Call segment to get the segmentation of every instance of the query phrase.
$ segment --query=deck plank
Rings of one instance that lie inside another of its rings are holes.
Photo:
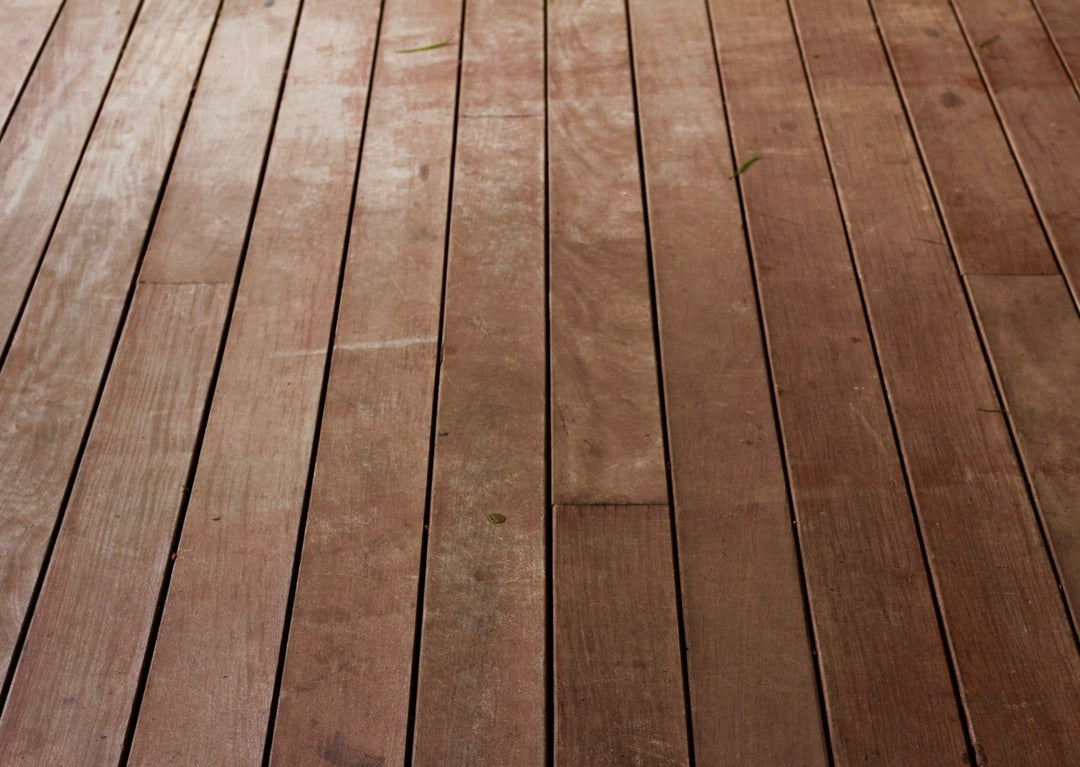
[[[0,142],[0,255],[5,266],[0,275],[0,343],[8,342],[62,206],[96,116],[140,4],[139,0],[121,0],[109,5],[87,0],[68,0],[63,9]],[[157,84],[148,78],[141,84],[152,87]]]
[[[625,11],[620,1],[557,0],[548,9],[549,150],[552,464],[553,502],[571,504],[606,503],[667,503],[667,496],[642,201]]]
[[[467,4],[447,275],[445,318],[418,678],[413,765],[544,765],[547,746],[546,707],[546,400],[544,74],[543,3],[536,0],[472,0]]]
[[[0,669],[7,670],[95,402],[192,85],[214,21],[217,3],[211,0],[180,6],[159,0],[144,7],[61,218],[0,375],[0,411],[4,423],[0,448],[0,492],[5,513],[0,520],[0,550],[3,616],[0,626]]]
[[[304,502],[354,178],[376,26],[377,2],[359,8],[332,1],[307,0],[304,8],[219,374],[130,755],[130,764],[261,764],[274,691],[299,521]]]
[[[794,12],[855,256],[865,288],[867,306],[948,636],[976,753],[991,763],[1063,764],[1080,752],[1080,736],[1071,724],[1080,712],[1080,656],[1004,418],[978,409],[996,407],[997,396],[953,261],[940,227],[869,8],[861,2],[835,2],[825,5],[794,2]]]
[[[670,539],[668,506],[554,506],[554,539],[555,765],[689,765]]]
[[[386,4],[358,183],[354,223],[342,293],[324,418],[281,691],[271,765],[294,765],[318,755],[325,762],[405,764],[417,604],[440,325],[462,8],[460,0],[400,0]]]
[[[789,505],[749,258],[746,246],[706,8],[671,1],[635,0],[630,5],[640,121],[656,288],[677,526],[696,760],[699,764],[822,765],[828,761]]]
[[[1075,6],[1068,0],[1033,0],[1033,5],[1037,10],[1052,40],[1069,72],[1074,87],[1080,87],[1080,15],[1077,14]]]
[[[820,666],[834,764],[967,764],[967,748],[885,400],[822,144],[789,17],[783,1],[746,0],[713,4],[713,16],[736,155],[740,164],[757,153],[760,159],[739,175],[761,300]]]
[[[0,55],[0,127],[4,126],[19,95],[47,38],[52,25],[63,5],[63,0],[12,0],[0,6],[0,38],[5,39],[5,46]]]

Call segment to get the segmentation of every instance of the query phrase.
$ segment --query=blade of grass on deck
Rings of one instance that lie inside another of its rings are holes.
[[[817,649],[833,759],[835,765],[968,765],[966,744],[916,528],[830,176],[789,17],[783,0],[714,2],[712,12],[736,158],[741,161],[757,151],[761,159],[739,176],[761,301]]]
[[[120,0],[105,4],[92,0],[67,0],[0,141],[0,259],[5,266],[0,272],[0,345],[8,341],[52,231],[76,167],[141,0]]]
[[[128,762],[141,765],[194,764],[261,765],[273,696],[299,523],[306,490],[358,150],[379,4],[306,0],[303,11],[212,404]]]
[[[796,0],[792,3],[856,261],[865,286],[866,302],[935,585],[977,754],[992,764],[1066,764],[1080,755],[1080,655],[1004,418],[978,409],[995,407],[997,396],[953,259],[947,247],[871,13],[862,0],[817,4]]]
[[[552,487],[555,520],[554,625],[555,760],[557,764],[685,764],[689,757],[663,448],[654,337],[625,6],[618,0],[597,3],[559,0],[548,7],[550,308]]]
[[[455,158],[442,359],[418,679],[413,765],[492,764],[542,767],[546,751],[546,384],[545,307],[544,4],[536,0],[469,0],[466,11],[461,99]]]
[[[29,605],[111,351],[153,210],[217,9],[215,0],[182,5],[154,0],[143,9],[61,217],[0,375],[0,522],[0,605],[0,671],[6,671]]]
[[[1028,0],[956,0],[953,4],[965,30],[969,44],[989,87],[990,92],[1069,282],[1075,301],[1080,294],[1080,178],[1080,100],[1038,16]],[[932,0],[943,4],[949,0]]]
[[[0,54],[0,129],[2,129],[44,43],[55,19],[63,4],[63,0],[9,0],[0,6],[0,36],[5,42]]]
[[[630,3],[643,154],[654,264],[687,640],[696,758],[699,764],[824,765],[828,759],[795,545],[753,283],[732,164],[725,117],[705,7],[672,0],[634,0]]]
[[[1080,16],[1072,0],[1033,0],[1033,5],[1037,10],[1055,46],[1069,71],[1070,77],[1075,87],[1080,87]]]
[[[6,726],[43,735],[22,750],[40,764],[116,763],[120,757],[170,550],[232,291],[232,283],[193,279],[184,284],[139,284],[109,377],[26,639],[5,716],[18,721]],[[202,260],[237,267],[298,3],[282,1],[267,9],[262,0],[226,0],[141,272],[149,265]],[[231,112],[234,141],[222,141],[213,122]]]
[[[461,38],[461,0],[391,0],[385,7],[358,184],[356,204],[320,440],[270,762],[285,767],[310,761],[315,753],[326,762],[398,765],[405,763],[418,596],[439,335],[458,64],[458,44],[407,52],[435,41]]]

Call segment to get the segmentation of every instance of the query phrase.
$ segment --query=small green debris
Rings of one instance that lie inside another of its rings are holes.
[[[412,53],[432,50],[447,46],[453,42],[452,38],[427,45],[412,48],[395,50],[396,53]]]
[[[1000,34],[995,34],[991,36],[984,39],[978,43],[978,49],[983,50],[988,46],[1000,39]]]
[[[734,173],[729,176],[729,179],[734,179],[738,177],[742,174],[760,159],[760,154],[756,151],[752,153],[749,159],[744,162]]]
[[[981,408],[976,408],[978,412],[983,412],[1003,414],[1007,414],[1007,411],[1003,409],[991,408],[983,408],[979,407]]]
[[[487,515],[487,520],[492,524],[502,524],[506,522],[506,516],[502,514],[498,513],[491,513]]]

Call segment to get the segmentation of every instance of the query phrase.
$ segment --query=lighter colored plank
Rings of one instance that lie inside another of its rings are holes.
[[[129,760],[136,765],[261,764],[274,688],[300,514],[303,506],[349,209],[379,3],[357,7],[327,0],[309,0],[304,6],[288,80],[193,487]]]
[[[395,0],[385,6],[357,190],[357,197],[325,410],[271,756],[272,765],[343,763],[405,764],[421,551],[424,520],[438,343],[461,18],[460,1]],[[449,39],[444,47],[402,53]]]
[[[814,629],[834,764],[906,765],[932,761],[938,765],[968,765],[966,745],[904,479],[832,184],[786,5],[782,0],[742,0],[711,5],[736,155],[741,164],[756,151],[761,158],[739,176],[755,264]]]
[[[667,503],[667,496],[648,277],[648,271],[625,12],[621,1],[556,0],[548,9],[550,268],[553,500],[557,503]]]
[[[105,390],[16,671],[0,725],[0,762],[6,765],[116,764],[120,758],[180,506],[226,309],[232,291],[226,286],[141,286]]]
[[[668,508],[663,506],[559,506],[554,507],[554,586],[555,764],[562,766],[689,765]]]
[[[1033,0],[1033,4],[1041,16],[1044,23],[1058,52],[1069,71],[1074,87],[1080,86],[1080,15],[1071,0]]]
[[[138,0],[121,0],[107,5],[92,0],[68,0],[0,142],[0,256],[5,266],[0,273],[0,340],[6,342],[12,334],[17,317],[56,220],[90,130],[139,4]],[[149,77],[141,83],[148,86],[154,82]]]
[[[0,376],[0,505],[0,573],[2,613],[0,620],[0,668],[6,669],[27,610],[49,540],[102,379],[133,276],[194,79],[213,24],[217,2],[208,0],[182,5],[158,0],[145,4],[87,151]]]
[[[52,24],[63,5],[63,0],[9,0],[0,6],[0,39],[5,40],[4,47],[0,52],[0,128],[5,124],[20,92],[47,37]]]
[[[544,62],[543,3],[536,0],[471,0],[467,9],[448,263],[444,335],[416,709],[413,765],[545,765],[546,747],[546,440]]]
[[[745,242],[724,111],[705,8],[670,0],[634,0],[630,6],[660,331],[682,583],[695,754],[698,763],[805,767],[827,763],[824,732],[792,526],[749,259]]]
[[[943,237],[869,9],[859,0],[812,5],[796,0],[794,11],[863,286],[904,457],[976,753],[990,763],[1052,765],[1072,762],[1080,751],[1080,734],[1073,725],[1080,715],[1080,656],[1005,421],[978,408],[993,408],[997,396],[950,252],[932,244]]]

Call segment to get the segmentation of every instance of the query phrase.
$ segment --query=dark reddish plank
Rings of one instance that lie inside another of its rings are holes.
[[[687,740],[668,506],[555,506],[554,511],[554,559],[555,765],[688,765]]]
[[[548,7],[549,151],[552,471],[553,499],[555,503],[667,503],[667,498],[643,216],[625,10],[620,0],[593,2],[559,0]]]
[[[1058,52],[1069,71],[1074,86],[1080,86],[1080,15],[1070,0],[1033,0],[1033,4],[1039,13],[1044,24],[1047,29]]]
[[[134,293],[131,311],[94,425],[23,651],[8,707],[16,729],[32,729],[45,722],[49,733],[38,749],[23,748],[41,762],[80,763],[85,754],[95,754],[94,762],[116,762],[122,748],[201,419],[233,287],[226,285],[141,285]],[[210,260],[235,264],[242,249],[248,215],[262,157],[258,134],[265,140],[290,37],[289,17],[295,15],[296,2],[281,2],[268,11],[260,0],[230,1],[223,10],[225,23],[218,25],[171,180],[146,257],[149,262],[164,264],[185,258],[174,237],[177,225],[204,236],[198,250]],[[242,155],[247,165],[232,156],[235,146],[189,128],[229,109],[246,112],[249,121],[234,130],[255,143],[255,150]],[[280,75],[252,81],[240,95],[232,85],[238,51],[243,51],[245,65],[276,70]],[[228,166],[236,175],[209,185],[199,172]]]
[[[445,316],[415,726],[413,765],[485,764],[541,767],[545,763],[546,741],[546,424],[544,133],[544,5],[536,0],[472,0],[467,7],[448,261]]]
[[[0,36],[5,42],[0,54],[0,126],[4,125],[44,43],[52,24],[63,4],[63,0],[11,0],[0,6]]]
[[[50,235],[87,138],[139,4],[137,0],[122,0],[108,5],[91,0],[71,0],[66,3],[0,141],[0,253],[5,268],[0,271],[0,337],[5,343],[13,332],[16,319]],[[147,71],[143,86],[154,85]]]
[[[397,0],[385,8],[358,185],[354,224],[345,274],[327,397],[270,763],[285,766],[311,761],[315,753],[328,762],[404,764],[408,729],[422,535],[424,522],[442,293],[448,202],[462,7],[459,1]],[[449,39],[448,45],[415,51]]]
[[[952,242],[965,274],[1055,274],[1058,270],[994,109],[951,8],[945,3],[926,4],[912,0],[879,0],[874,6],[887,49]]]
[[[1073,725],[1080,715],[1080,656],[1004,418],[978,408],[994,408],[997,397],[955,266],[944,239],[869,8],[854,0],[825,5],[796,2],[794,10],[826,142],[834,158],[833,167],[856,261],[865,286],[867,306],[903,453],[977,754],[991,763],[1064,764],[1080,753],[1080,734]]]
[[[303,507],[349,210],[379,3],[362,5],[307,0],[304,9],[226,345],[130,755],[131,764],[261,764],[273,696],[300,515]]]
[[[160,188],[218,5],[210,0],[180,6],[160,0],[144,6],[46,256],[0,376],[0,413],[5,427],[0,446],[0,503],[6,512],[0,517],[0,604],[0,668],[6,670],[22,625],[106,366]],[[22,228],[0,226],[0,238]]]
[[[967,749],[899,458],[821,141],[785,3],[771,0],[746,0],[711,5],[736,156],[740,165],[757,152],[760,159],[739,175],[760,294],[819,660],[834,764],[841,765],[868,763],[967,765]]]
[[[701,764],[822,765],[827,762],[822,717],[804,609],[797,558],[748,253],[745,242],[724,113],[705,8],[673,1],[635,0],[630,4],[635,67],[656,286],[677,526],[696,760]]]

